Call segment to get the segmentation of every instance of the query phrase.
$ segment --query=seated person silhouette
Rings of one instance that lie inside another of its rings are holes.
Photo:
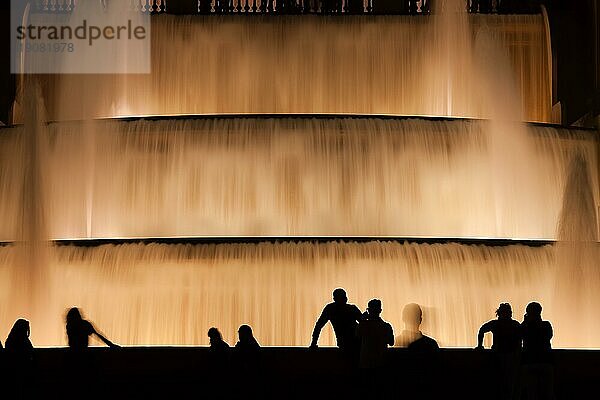
[[[331,322],[335,334],[338,347],[343,350],[350,350],[357,347],[357,343],[356,332],[358,323],[362,318],[362,313],[356,305],[351,304],[347,304],[348,298],[343,288],[338,288],[333,291],[333,302],[326,305],[316,323],[313,332],[312,337],[311,348],[316,348],[321,330],[325,326],[327,322]]]
[[[396,339],[396,345],[399,347],[404,347],[414,351],[420,351],[425,352],[430,351],[434,351],[439,349],[438,343],[434,339],[423,334],[419,329],[422,322],[422,309],[418,304],[412,303],[405,305],[402,314],[402,319],[406,327]]]
[[[237,378],[233,384],[233,394],[232,398],[261,398],[260,393],[262,387],[263,380],[258,378],[262,372],[262,368],[260,349],[260,345],[253,335],[252,328],[248,325],[241,325],[238,330],[239,339],[232,355],[233,369],[237,369],[236,374]]]
[[[208,330],[208,334],[210,345],[210,350],[216,353],[220,353],[225,352],[230,349],[230,346],[222,339],[222,335],[216,327],[212,327]]]
[[[211,327],[208,331],[208,335],[210,342],[209,353],[207,359],[209,367],[207,372],[207,376],[214,388],[218,387],[223,397],[218,398],[228,398],[229,385],[226,383],[230,365],[230,355],[231,357],[230,347],[222,338],[221,334],[217,328]]]
[[[23,360],[30,360],[33,352],[33,346],[29,338],[30,334],[30,326],[29,321],[22,319],[18,319],[14,324],[5,342],[6,350],[8,353]]]
[[[239,352],[245,352],[249,353],[257,351],[260,349],[260,345],[254,337],[253,335],[252,328],[248,325],[241,325],[238,330],[239,340],[236,344],[235,349]]]
[[[552,353],[551,340],[553,336],[553,330],[550,322],[542,320],[541,314],[542,310],[542,306],[536,302],[530,302],[526,308],[526,313],[521,328],[523,340],[522,369],[522,390],[525,392],[522,398],[529,399],[553,399],[554,373],[552,363]]]
[[[362,368],[380,368],[384,366],[385,360],[385,353],[388,346],[393,346],[394,342],[393,326],[381,318],[382,304],[379,299],[373,299],[369,301],[367,311],[358,326],[357,335],[361,345],[359,366]]]
[[[112,348],[118,348],[119,346],[113,343],[97,331],[89,321],[83,319],[78,308],[74,307],[68,311],[66,318],[66,328],[69,348],[73,350],[84,350],[88,348],[89,344],[89,336],[95,335],[108,346]]]
[[[501,303],[496,311],[497,319],[489,321],[482,325],[478,334],[478,342],[477,349],[483,349],[483,339],[485,333],[491,332],[493,336],[493,340],[492,349],[499,353],[509,353],[521,350],[521,332],[520,325],[516,320],[512,319],[512,309],[509,303]]]
[[[29,338],[30,334],[30,328],[29,321],[22,319],[18,319],[14,324],[5,342],[5,352],[7,357],[6,361],[7,369],[6,385],[3,385],[3,392],[8,394],[5,398],[29,398],[33,375],[32,373],[33,363],[33,347]]]

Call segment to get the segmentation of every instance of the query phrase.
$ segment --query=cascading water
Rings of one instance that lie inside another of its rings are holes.
[[[539,173],[539,184],[518,191],[498,190],[498,180],[512,165],[503,165],[503,156],[497,154],[498,141],[487,138],[493,124],[487,121],[350,118],[271,118],[249,117],[187,120],[70,122],[52,124],[47,128],[49,146],[43,171],[48,231],[51,239],[186,236],[406,236],[554,239],[570,158],[579,153],[593,167],[597,163],[594,137],[590,132],[538,127],[523,128],[533,147],[526,157]],[[5,221],[0,228],[1,240],[13,240],[18,222],[20,176],[15,173],[0,195],[5,199]],[[0,161],[7,172],[21,163],[18,151],[22,128],[4,129],[5,155]],[[517,181],[513,174],[505,178]]]
[[[126,344],[207,344],[206,332],[210,326],[219,326],[227,339],[233,341],[238,325],[248,322],[253,326],[258,339],[265,345],[308,345],[313,324],[324,303],[330,299],[332,288],[341,286],[347,289],[351,299],[363,309],[370,298],[377,297],[383,299],[384,315],[400,333],[402,326],[401,312],[404,305],[416,301],[426,308],[424,331],[431,333],[445,346],[472,346],[479,323],[491,315],[500,301],[511,300],[517,315],[522,315],[526,302],[533,298],[540,299],[548,308],[548,317],[559,323],[560,317],[552,312],[553,277],[555,272],[554,253],[550,247],[532,248],[521,246],[490,248],[484,246],[438,245],[415,245],[384,242],[374,242],[362,244],[337,242],[322,244],[305,243],[206,245],[110,245],[93,248],[57,247],[49,267],[51,296],[45,311],[56,318],[52,325],[43,327],[33,325],[33,335],[37,343],[50,344],[64,343],[64,330],[61,319],[67,306],[78,304],[112,338]],[[8,286],[1,300],[4,306],[20,295]],[[577,342],[577,332],[573,330],[557,345],[570,346]],[[12,250],[4,247],[0,252],[0,259],[8,263]],[[3,266],[2,282],[6,282],[11,269]],[[334,344],[333,338],[329,332],[322,340],[324,344]],[[6,325],[14,315],[4,311],[2,319]]]
[[[81,119],[85,121],[43,124],[42,137],[32,142],[28,133],[38,118],[30,115],[24,126],[0,129],[0,240],[22,240],[23,213],[44,207],[46,239],[199,236],[363,236],[562,239],[561,245],[536,247],[346,241],[218,244],[131,244],[84,247],[64,245],[44,249],[44,309],[27,303],[32,277],[17,245],[0,247],[0,327],[7,329],[17,316],[32,317],[32,338],[37,345],[65,344],[63,314],[68,306],[79,305],[112,339],[125,344],[207,344],[206,329],[217,325],[230,342],[241,323],[251,323],[260,342],[267,345],[308,345],[313,322],[336,286],[343,286],[362,309],[373,296],[383,299],[384,316],[401,332],[401,310],[406,303],[417,302],[425,308],[423,329],[445,346],[473,346],[478,325],[491,317],[499,301],[510,301],[519,317],[528,301],[540,300],[557,330],[556,347],[600,347],[593,311],[597,296],[592,258],[597,250],[595,211],[598,200],[598,141],[592,132],[522,125],[519,120],[548,121],[550,104],[545,36],[541,16],[472,16],[449,14],[427,18],[395,17],[305,17],[257,18],[159,16],[153,19],[153,73],[148,76],[46,76],[41,81],[51,120]],[[241,113],[252,112],[453,115],[484,117],[490,121],[344,117],[212,117],[181,119],[91,121],[90,117],[138,114]],[[461,19],[459,36],[466,38],[454,54],[447,49],[457,41],[438,41],[453,25],[452,18]],[[36,147],[39,177],[28,160]],[[564,232],[593,232],[581,240]],[[332,332],[326,332],[322,343],[333,344]],[[573,307],[579,307],[581,318],[573,323]],[[20,192],[32,199],[24,208]],[[578,272],[568,286],[559,283]],[[581,241],[589,252],[576,253]],[[486,53],[491,42],[500,48]],[[575,299],[567,308],[563,298]]]
[[[597,193],[595,138],[588,132],[530,126],[527,131],[536,147],[529,159],[543,171],[538,193],[527,193],[522,201],[535,203],[543,218],[513,210],[505,211],[502,226],[496,225],[497,192],[493,183],[492,153],[485,135],[489,122],[337,118],[250,118],[78,123],[51,123],[42,179],[47,184],[44,199],[51,239],[92,238],[175,236],[350,235],[555,238],[555,228],[564,213],[563,191],[572,185],[572,159],[579,159],[579,170],[585,168],[588,193]],[[400,329],[402,304],[418,301],[430,310],[429,328],[445,345],[469,346],[478,323],[489,317],[498,301],[510,300],[519,312],[532,297],[546,303],[549,317],[558,324],[569,315],[553,310],[556,273],[572,267],[551,248],[405,245],[394,243],[334,243],[327,244],[151,245],[104,246],[96,249],[60,247],[53,251],[48,269],[50,300],[46,302],[46,312],[58,318],[37,335],[38,343],[53,344],[64,342],[60,317],[65,308],[75,303],[87,310],[99,324],[122,342],[133,344],[205,344],[204,331],[212,324],[222,326],[227,335],[233,335],[237,323],[252,322],[265,344],[303,345],[310,334],[310,326],[333,286],[345,286],[362,308],[371,295],[383,298],[387,317]],[[580,339],[577,329],[564,327],[558,346],[599,346],[593,339]],[[20,274],[12,265],[14,249],[2,248],[3,283]],[[94,133],[93,166],[82,149],[82,126]],[[4,290],[2,320],[7,322],[16,316],[9,311],[19,292]],[[4,149],[19,145],[22,128],[3,129]],[[7,152],[7,165],[20,162],[18,152]],[[89,176],[93,176],[93,202],[87,197]],[[19,209],[19,197],[12,197],[12,210]],[[4,227],[19,226],[16,220],[6,220]],[[593,324],[591,315],[579,324]],[[14,238],[7,228],[2,236]],[[12,192],[1,193],[8,200]],[[567,295],[576,295],[576,286]]]
[[[548,44],[542,16],[482,16],[444,17],[444,24],[437,23],[436,17],[382,16],[346,16],[342,18],[306,15],[301,18],[290,16],[203,16],[183,17],[160,15],[152,18],[152,73],[148,75],[49,75],[42,78],[50,120],[57,120],[140,115],[270,113],[325,113],[426,115],[482,118],[491,111],[473,91],[482,84],[470,63],[472,50],[468,43],[483,28],[491,30],[500,47],[507,51],[526,121],[550,122],[551,100]],[[462,45],[457,40],[470,39]]]

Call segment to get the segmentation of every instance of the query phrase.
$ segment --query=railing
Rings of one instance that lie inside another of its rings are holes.
[[[32,0],[33,12],[54,13],[68,13],[74,10],[78,4],[87,1],[95,1],[105,7],[109,5],[111,1],[127,1],[131,10],[146,13],[203,14],[360,14],[366,13],[392,15],[422,15],[431,13],[433,0]],[[491,13],[520,14],[538,13],[544,0],[465,0],[465,9],[472,13],[478,13],[487,14]]]
[[[126,1],[131,10],[146,13],[162,13],[166,12],[167,0],[34,0],[30,2],[34,12],[57,13],[70,13],[80,4],[86,2],[96,2],[103,7],[107,7],[111,1]]]
[[[503,14],[530,14],[539,13],[541,9],[540,6],[546,1],[542,0],[467,0],[467,7],[470,13],[490,14],[494,13]]]

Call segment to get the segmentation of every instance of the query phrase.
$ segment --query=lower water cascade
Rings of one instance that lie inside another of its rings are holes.
[[[452,244],[415,244],[376,241],[364,243],[343,242],[315,243],[209,244],[199,245],[134,244],[81,247],[59,246],[52,250],[47,273],[49,277],[47,296],[44,300],[44,313],[51,317],[47,326],[33,325],[32,336],[36,343],[49,345],[65,344],[63,319],[66,308],[76,304],[111,338],[123,344],[207,345],[207,328],[217,325],[230,343],[235,341],[237,327],[244,323],[251,324],[262,345],[309,345],[313,325],[324,304],[330,300],[332,288],[341,286],[347,290],[351,300],[364,310],[369,299],[376,297],[383,300],[383,317],[393,325],[398,335],[403,328],[401,313],[404,305],[413,302],[421,304],[424,310],[423,331],[433,336],[444,346],[474,346],[479,325],[492,317],[499,302],[510,301],[514,307],[515,317],[520,319],[528,302],[535,298],[545,306],[544,314],[556,327],[555,347],[598,347],[596,311],[600,301],[594,288],[600,283],[597,271],[586,271],[575,292],[557,294],[556,283],[560,268],[570,269],[570,264],[559,265],[556,251],[552,246],[534,247],[521,246],[493,247]],[[2,323],[6,327],[19,313],[15,299],[22,299],[26,285],[19,270],[8,265],[16,256],[16,248],[0,247]],[[578,325],[563,324],[568,315],[558,311],[566,295],[590,300],[588,304],[570,312],[577,313]],[[335,343],[329,327],[322,336],[321,343],[331,345]]]

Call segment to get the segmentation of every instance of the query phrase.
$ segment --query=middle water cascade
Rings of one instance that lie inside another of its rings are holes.
[[[51,239],[136,237],[203,236],[406,236],[554,239],[570,160],[576,153],[585,160],[591,174],[592,192],[597,198],[596,141],[590,132],[530,126],[523,131],[532,146],[522,160],[502,159],[490,134],[489,121],[358,118],[269,118],[248,116],[241,118],[169,119],[157,121],[108,121],[57,123],[47,126],[42,174],[46,230]],[[22,177],[17,167],[23,163],[23,141],[21,128],[3,129],[0,164],[3,174],[1,190],[3,223],[0,227],[0,240],[14,240],[19,223]],[[499,192],[497,185],[510,171],[511,186]],[[532,173],[537,185],[530,186]]]

